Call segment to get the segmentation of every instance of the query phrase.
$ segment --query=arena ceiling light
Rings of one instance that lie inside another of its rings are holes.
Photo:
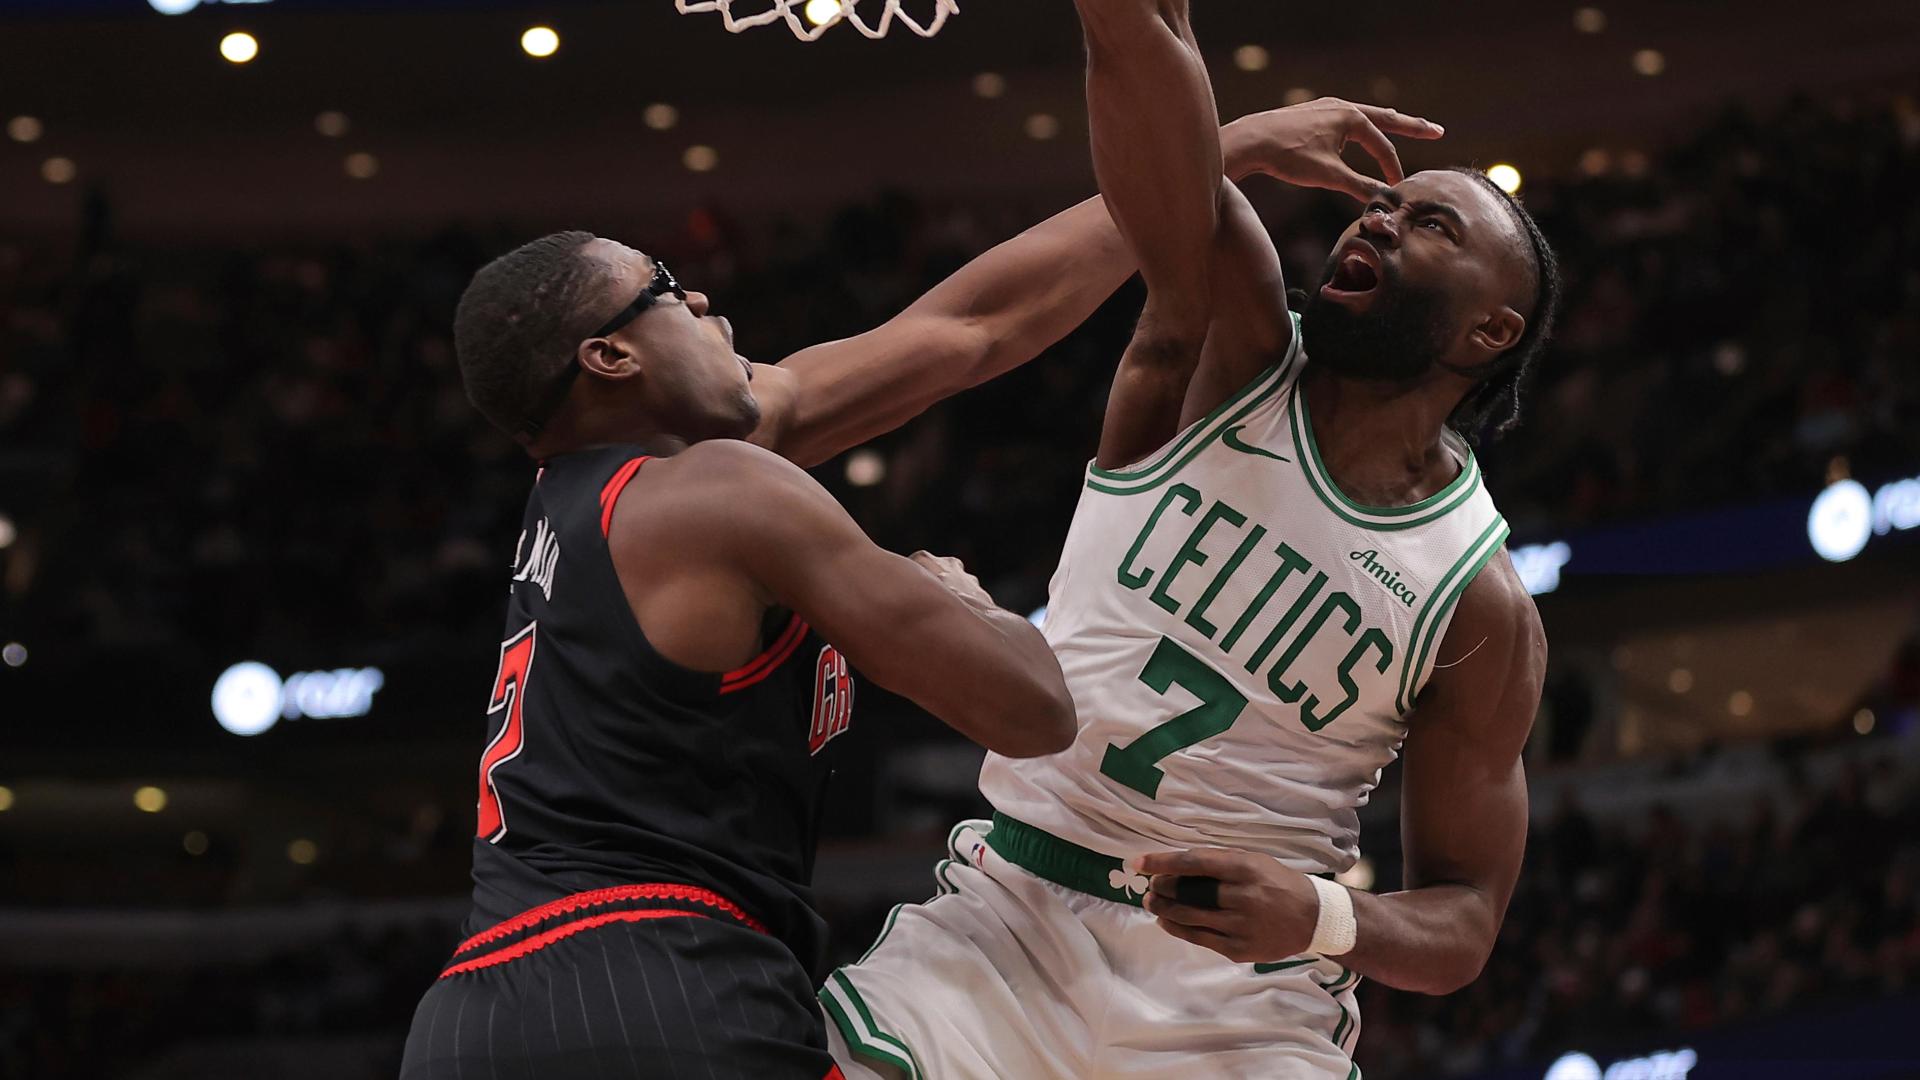
[[[195,9],[203,3],[252,4],[269,3],[273,0],[147,0],[149,6],[155,11],[163,15],[182,15]]]
[[[30,115],[19,115],[9,120],[6,129],[9,137],[19,143],[30,143],[38,140],[44,132],[43,123],[37,118]]]
[[[252,34],[242,31],[235,31],[224,36],[219,43],[219,51],[221,56],[230,63],[237,65],[247,64],[257,57],[259,50],[258,40]]]
[[[543,59],[551,56],[559,49],[560,41],[558,33],[553,28],[542,25],[536,25],[526,29],[521,36],[520,41],[521,48],[528,56],[538,59]]]
[[[1503,191],[1510,195],[1516,194],[1521,188],[1523,183],[1522,173],[1514,166],[1506,163],[1499,163],[1488,167],[1485,171],[1488,178]]]

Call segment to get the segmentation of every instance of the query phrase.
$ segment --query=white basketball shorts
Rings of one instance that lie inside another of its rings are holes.
[[[914,1080],[1188,1080],[1197,1077],[1272,1080],[1360,1080],[1350,1055],[1359,1032],[1355,973],[1330,960],[1310,955],[1272,964],[1241,964],[1166,934],[1137,901],[1146,880],[1126,875],[1119,862],[999,814],[993,821],[962,821],[949,836],[949,857],[935,867],[938,892],[929,902],[895,907],[876,942],[860,960],[831,974],[820,994],[836,1058],[849,1080],[905,1077]]]

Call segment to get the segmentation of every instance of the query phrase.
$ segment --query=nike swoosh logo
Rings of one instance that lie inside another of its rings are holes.
[[[1242,453],[1270,458],[1279,461],[1286,462],[1292,459],[1262,448],[1248,444],[1240,440],[1239,433],[1246,425],[1237,425],[1226,430],[1222,437],[1222,442],[1229,448]]]

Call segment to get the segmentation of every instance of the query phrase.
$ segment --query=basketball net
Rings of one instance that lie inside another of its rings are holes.
[[[905,12],[901,6],[902,0],[742,0],[743,5],[767,5],[765,9],[744,16],[734,11],[735,0],[674,0],[679,13],[719,12],[727,30],[733,33],[783,20],[795,36],[803,41],[813,41],[831,27],[843,21],[851,24],[864,36],[875,39],[884,37],[895,19],[920,37],[930,37],[937,33],[949,15],[958,12],[957,0],[933,0],[932,18],[923,23]],[[879,8],[877,20],[870,23],[861,12],[863,8],[868,11]],[[829,15],[816,24],[813,20],[824,13]]]

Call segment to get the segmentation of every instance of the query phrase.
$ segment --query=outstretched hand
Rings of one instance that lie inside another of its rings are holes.
[[[1319,911],[1319,896],[1306,876],[1265,855],[1219,848],[1150,854],[1127,861],[1127,869],[1150,876],[1150,886],[1142,905],[1168,934],[1213,950],[1237,962],[1275,962],[1304,953],[1312,942]],[[1175,900],[1181,876],[1211,877],[1218,880],[1218,908],[1201,907]]]
[[[1342,159],[1345,146],[1358,143],[1378,165],[1387,185],[1397,184],[1405,177],[1391,136],[1427,140],[1442,138],[1445,130],[1438,124],[1388,108],[1325,97],[1300,104],[1250,115],[1227,124],[1221,134],[1228,175],[1237,178],[1260,172],[1290,184],[1342,192],[1364,202],[1371,199],[1383,186],[1382,182],[1355,170]]]

